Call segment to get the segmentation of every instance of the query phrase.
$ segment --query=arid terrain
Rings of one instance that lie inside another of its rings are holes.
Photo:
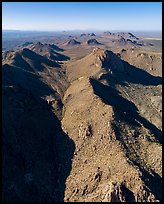
[[[162,46],[160,38],[138,35],[126,32],[113,32],[108,31],[99,33],[68,33],[33,36],[27,36],[3,38],[2,45],[2,99],[3,147],[2,162],[3,172],[3,201],[22,202],[57,202],[136,202],[162,202]]]

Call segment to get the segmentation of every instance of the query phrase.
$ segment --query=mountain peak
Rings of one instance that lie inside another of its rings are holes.
[[[93,49],[92,54],[96,57],[95,61],[95,65],[102,68],[109,69],[115,72],[115,71],[119,71],[120,72],[124,71],[124,66],[122,60],[114,53],[112,51],[103,49],[97,47]]]
[[[95,45],[102,44],[100,43],[95,39],[89,39],[87,42],[88,45]]]
[[[40,42],[38,42],[37,45],[44,45]]]
[[[67,43],[67,45],[77,45],[82,44],[80,42],[75,40],[76,39],[70,39]]]

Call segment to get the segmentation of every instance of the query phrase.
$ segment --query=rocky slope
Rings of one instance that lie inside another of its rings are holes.
[[[162,63],[162,54],[160,53],[146,52],[139,50],[141,49],[134,48],[130,48],[132,49],[123,49],[120,51],[120,55],[122,59],[128,62],[133,65],[141,68],[153,75],[158,76],[162,76],[162,69],[161,71]]]
[[[121,52],[116,54],[111,51],[96,48],[88,55],[78,60],[74,59],[61,64],[56,60],[51,60],[42,52],[25,48],[15,52],[4,53],[3,60],[3,176],[4,185],[3,194],[3,201],[58,201],[73,202],[77,201],[138,202],[157,202],[162,200],[161,183],[162,171],[161,100],[161,77],[152,75],[145,70],[131,64],[129,59],[125,62],[126,55]]]
[[[128,84],[133,83],[129,81],[126,75],[130,74],[129,69],[135,69],[125,63],[116,55],[109,51],[98,49],[94,49],[90,55],[81,60],[75,62],[76,66],[71,70],[69,69],[68,75],[72,81],[64,96],[63,102],[65,107],[64,116],[62,120],[62,125],[64,130],[75,142],[76,148],[72,165],[72,171],[66,182],[65,201],[83,201],[134,202],[152,202],[161,200],[161,191],[159,187],[161,183],[161,131],[146,119],[140,115],[140,112],[135,104],[135,100],[131,102],[132,98],[128,100],[128,97],[123,95],[124,88],[120,89],[119,84],[126,80]],[[88,66],[84,66],[86,70],[91,68],[92,72],[88,72],[84,71],[84,76],[80,70],[83,69],[83,62],[88,62]],[[72,77],[73,73],[76,74],[75,70],[78,66],[78,72],[76,77]],[[135,68],[136,69],[144,75],[142,70]],[[94,63],[90,65],[91,58]],[[156,186],[153,182],[153,178],[156,182]],[[133,76],[135,81],[135,72]]]
[[[39,42],[30,46],[28,46],[28,50],[29,49],[35,52],[36,52],[36,53],[46,57],[51,60],[58,61],[64,61],[69,59],[69,57],[62,54],[56,51],[61,51],[61,49],[60,49],[56,46],[53,44],[43,44]]]

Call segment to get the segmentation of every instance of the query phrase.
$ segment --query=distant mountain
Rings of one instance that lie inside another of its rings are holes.
[[[131,33],[122,32],[118,32],[115,34],[119,37],[120,36],[126,38],[124,39],[138,40],[140,39]]]
[[[104,32],[103,34],[107,35],[111,35],[112,33],[108,31]]]
[[[129,32],[118,32],[114,33],[107,31],[103,33],[103,37],[104,36],[112,38],[116,38],[114,39],[119,38],[121,38],[122,37],[126,39],[137,40],[138,40],[140,39],[131,33]]]
[[[82,37],[86,37],[89,36],[87,37],[92,36],[96,36],[96,34],[94,33],[83,33],[79,36]]]
[[[58,45],[52,44],[48,44],[49,47],[56,51],[60,51],[60,52],[64,51],[64,49],[57,46]],[[46,43],[45,45],[47,45]]]
[[[96,34],[95,33],[91,33],[90,36],[96,36]]]
[[[41,55],[46,57],[51,60],[58,61],[62,61],[67,60],[70,58],[68,57],[67,56],[57,52],[54,50],[60,50],[60,48],[53,44],[43,44],[39,42],[36,44],[35,44],[28,46],[28,50],[29,49]]]
[[[26,42],[22,44],[21,47],[25,47],[29,45],[33,44],[33,42]]]
[[[136,38],[134,39],[139,40],[139,38],[134,35],[135,34],[129,33],[128,34],[130,38]]]
[[[87,36],[87,34],[85,33],[83,33],[79,36],[82,37]]]
[[[127,45],[138,46],[142,46],[143,44],[136,41],[135,40],[133,41],[130,39],[125,39],[125,38],[121,36],[120,38],[112,40],[113,43],[117,45],[115,46],[123,46]]]
[[[81,44],[81,42],[74,40],[76,39],[72,39],[70,40],[65,44],[68,45],[72,45],[70,46],[79,45]]]
[[[19,67],[27,71],[34,72],[42,71],[48,67],[60,67],[60,65],[56,62],[51,60],[46,57],[42,56],[31,50],[26,48],[24,48],[15,52],[11,52],[9,51],[3,54],[3,59],[2,63],[5,64],[10,64],[14,66]]]
[[[88,45],[97,45],[102,44],[100,43],[95,39],[89,39],[87,42]]]

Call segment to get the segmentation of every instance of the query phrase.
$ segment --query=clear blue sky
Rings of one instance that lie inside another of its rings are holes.
[[[162,2],[107,2],[2,2],[2,29],[29,30],[52,31],[81,29],[82,30],[92,29],[99,30],[137,30],[141,31],[156,30],[162,30]]]

